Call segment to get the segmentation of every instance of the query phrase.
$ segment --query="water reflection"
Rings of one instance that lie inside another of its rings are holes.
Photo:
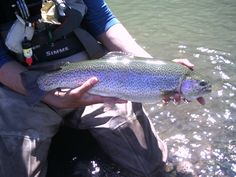
[[[200,177],[236,177],[236,101],[235,97],[236,93],[236,35],[235,31],[236,27],[236,5],[235,0],[227,0],[223,1],[207,0],[189,1],[177,0],[169,1],[161,0],[157,1],[153,0],[144,1],[140,0],[130,1],[116,1],[106,0],[115,13],[129,30],[140,44],[144,46],[153,56],[168,60],[176,58],[188,58],[191,62],[195,64],[195,69],[209,78],[213,84],[213,92],[205,97],[207,103],[203,107],[195,101],[189,104],[184,103],[180,105],[171,104],[164,106],[160,103],[157,105],[145,105],[146,110],[154,123],[159,134],[168,144],[170,155],[170,160],[177,161],[188,159],[194,164]]]
[[[197,69],[201,72],[207,74],[213,83],[213,93],[205,97],[207,103],[204,107],[194,101],[188,104],[184,103],[179,105],[170,104],[166,106],[156,105],[146,105],[145,107],[148,111],[149,115],[152,119],[159,134],[167,142],[169,150],[169,161],[176,162],[187,160],[191,161],[194,165],[200,177],[210,177],[214,176],[231,177],[236,176],[236,143],[235,139],[236,131],[235,127],[236,119],[236,102],[235,98],[236,90],[235,82],[236,80],[235,73],[236,67],[230,53],[202,47],[191,48],[185,45],[179,45],[176,50],[180,53],[188,56],[193,63],[197,59],[205,62],[198,63]]]

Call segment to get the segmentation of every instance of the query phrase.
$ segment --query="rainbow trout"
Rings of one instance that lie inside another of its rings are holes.
[[[96,60],[89,60],[66,64],[58,70],[47,72],[42,72],[36,80],[37,87],[42,91],[46,92],[58,88],[74,88],[79,86],[92,77],[97,77],[99,81],[88,93],[104,96],[116,97],[118,98],[135,102],[148,103],[154,103],[160,101],[161,98],[166,95],[170,96],[178,92],[187,100],[191,100],[200,97],[205,94],[211,92],[211,84],[193,71],[183,65],[172,62],[163,61],[155,59],[140,58],[120,53],[113,52],[100,59]],[[26,87],[30,85],[34,88],[36,88],[36,86],[26,82]],[[25,80],[26,73],[25,73],[22,80]],[[35,94],[38,92],[31,91]]]

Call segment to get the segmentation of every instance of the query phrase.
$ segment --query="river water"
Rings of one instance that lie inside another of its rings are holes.
[[[188,58],[195,66],[195,70],[203,74],[213,82],[213,92],[205,97],[206,105],[202,106],[195,101],[178,105],[171,103],[165,106],[158,105],[145,105],[146,110],[151,118],[160,137],[167,142],[169,153],[169,161],[176,161],[187,160],[193,163],[200,177],[236,177],[236,78],[236,0],[190,0],[186,1],[182,0],[145,0],[147,1],[137,0],[130,1],[124,0],[117,1],[107,0],[108,4],[115,14],[129,31],[139,44],[145,48],[152,56],[165,60],[171,60],[175,58]]]

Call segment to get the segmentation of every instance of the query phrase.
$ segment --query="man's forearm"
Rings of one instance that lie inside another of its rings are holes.
[[[146,52],[143,48],[136,43],[136,42],[124,27],[122,24],[118,24],[114,25],[107,31],[98,36],[98,40],[110,51],[122,51],[134,54],[134,55],[142,57],[151,57],[151,55]]]
[[[3,65],[0,69],[0,82],[4,85],[19,93],[24,94],[26,94],[26,91],[22,83],[20,73],[26,70],[23,66],[18,63],[14,61],[11,61]]]

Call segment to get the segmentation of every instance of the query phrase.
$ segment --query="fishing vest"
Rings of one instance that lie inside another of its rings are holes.
[[[90,59],[91,58],[99,58],[105,54],[103,47],[96,41],[94,37],[81,27],[82,20],[86,12],[87,8],[83,0],[43,0],[43,2],[40,0],[2,0],[0,11],[1,16],[4,16],[8,18],[0,18],[0,24],[1,38],[5,41],[5,45],[18,60],[26,65],[30,65],[38,63],[60,59],[73,55],[82,51],[86,51]]]

